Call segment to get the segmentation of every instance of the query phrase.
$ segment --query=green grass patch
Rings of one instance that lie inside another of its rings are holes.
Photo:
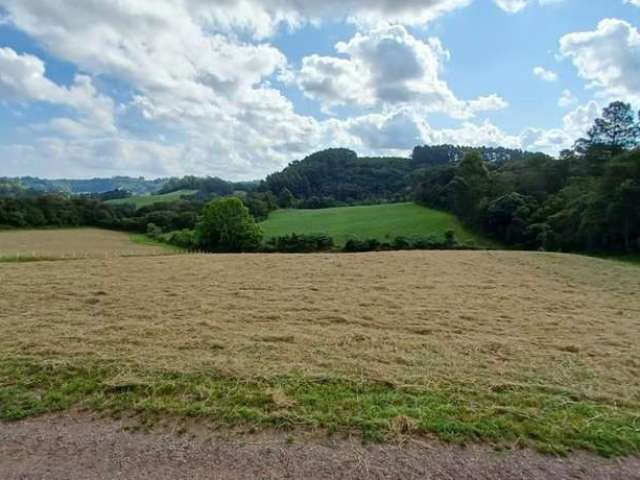
[[[133,196],[128,198],[112,200],[107,201],[106,203],[114,205],[131,204],[136,206],[136,208],[140,208],[158,203],[164,203],[162,202],[170,203],[178,201],[182,199],[182,197],[192,195],[198,192],[195,190],[182,190],[160,195],[155,195]]]
[[[458,443],[488,441],[500,447],[517,445],[536,448],[544,452],[563,454],[575,449],[583,449],[607,456],[638,454],[640,450],[640,413],[637,405],[614,405],[576,398],[560,390],[539,389],[534,386],[509,389],[493,389],[489,386],[458,384],[443,385],[431,388],[401,388],[386,384],[362,383],[336,378],[315,379],[298,377],[285,377],[261,380],[242,380],[201,373],[182,373],[123,370],[122,366],[107,364],[77,366],[46,364],[22,358],[0,362],[0,419],[7,421],[78,407],[88,408],[98,412],[138,414],[145,423],[164,416],[196,417],[208,420],[220,426],[248,426],[262,428],[323,430],[331,432],[360,432],[366,440],[383,440],[401,434],[433,434],[444,440]]]
[[[300,234],[323,233],[332,236],[338,246],[342,246],[350,239],[377,239],[381,241],[390,241],[397,237],[423,237],[430,236],[443,237],[446,231],[453,230],[459,242],[474,244],[478,246],[493,247],[495,243],[472,232],[463,226],[455,216],[448,213],[423,207],[413,203],[391,204],[335,208],[316,210],[280,210],[272,213],[268,219],[260,224],[267,239],[294,233]]]
[[[173,245],[168,244],[164,242],[154,239],[145,234],[130,234],[130,240],[134,243],[145,246],[158,247],[165,249],[167,251],[175,253],[182,253],[186,251],[186,250],[180,247]]]

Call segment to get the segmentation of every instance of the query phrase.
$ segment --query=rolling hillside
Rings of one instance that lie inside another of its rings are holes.
[[[351,238],[389,240],[399,236],[443,236],[446,231],[453,230],[460,242],[473,242],[480,245],[491,246],[492,242],[469,231],[451,214],[426,208],[412,203],[399,203],[379,205],[348,207],[317,210],[281,210],[272,213],[267,221],[260,223],[266,237],[270,238],[295,233],[301,234],[316,233],[325,233],[333,237],[338,245],[342,245]]]
[[[173,202],[179,200],[184,196],[190,196],[198,192],[194,190],[182,190],[160,195],[153,195],[133,196],[128,198],[113,200],[105,202],[114,205],[133,204],[138,208],[164,202]]]

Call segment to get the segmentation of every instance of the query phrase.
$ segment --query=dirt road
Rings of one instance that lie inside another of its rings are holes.
[[[615,480],[640,479],[640,458],[616,460],[607,460],[584,454],[563,458],[545,456],[529,451],[496,452],[489,448],[476,446],[464,448],[432,442],[411,441],[403,445],[377,445],[363,446],[359,440],[331,439],[307,439],[280,434],[233,436],[199,432],[180,435],[168,430],[161,433],[137,433],[127,430],[124,423],[108,419],[96,419],[86,414],[75,413],[32,419],[18,423],[0,424],[0,479],[8,480],[142,479],[146,480],[187,479],[413,479],[461,480],[470,479],[513,480],[532,479],[599,479]]]

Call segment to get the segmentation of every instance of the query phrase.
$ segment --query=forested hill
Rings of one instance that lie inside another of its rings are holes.
[[[303,160],[293,162],[281,172],[270,175],[260,186],[260,190],[270,192],[279,197],[290,195],[298,199],[322,203],[329,203],[333,201],[349,203],[370,200],[384,200],[388,201],[404,199],[410,192],[411,177],[422,169],[443,165],[456,163],[468,152],[478,153],[485,161],[498,162],[523,159],[534,154],[521,151],[502,148],[477,148],[448,145],[439,146],[420,146],[415,148],[411,158],[375,158],[367,157],[359,158],[355,152],[347,149],[330,149],[313,154]]]
[[[0,195],[17,195],[23,193],[58,193],[81,194],[94,194],[120,190],[124,190],[136,194],[144,194],[157,192],[167,183],[168,179],[162,179],[148,180],[142,177],[135,178],[133,177],[119,176],[110,178],[98,178],[77,180],[73,179],[58,179],[52,180],[33,177],[5,178],[0,178]]]
[[[35,195],[47,193],[86,194],[103,194],[107,192],[127,192],[134,195],[141,195],[158,193],[163,194],[181,190],[199,191],[201,199],[234,194],[233,192],[258,190],[279,196],[290,193],[297,199],[309,202],[312,207],[314,203],[341,202],[351,203],[369,200],[382,200],[389,201],[405,199],[410,192],[410,177],[420,169],[457,162],[468,152],[478,152],[486,161],[497,162],[519,159],[531,154],[521,151],[502,148],[477,148],[443,145],[416,147],[411,158],[359,158],[355,152],[345,149],[332,149],[315,153],[302,160],[293,162],[282,171],[271,175],[263,182],[229,182],[216,177],[201,177],[189,176],[149,180],[142,177],[137,178],[124,176],[81,180],[69,179],[43,179],[34,177],[0,178],[0,196],[14,196]]]

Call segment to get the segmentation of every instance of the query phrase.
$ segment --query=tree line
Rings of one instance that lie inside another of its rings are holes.
[[[467,153],[460,161],[421,171],[413,180],[413,187],[416,200],[428,206],[448,210],[454,213],[467,224],[507,244],[520,248],[549,250],[553,251],[640,252],[640,150],[640,122],[629,104],[615,102],[606,108],[585,137],[578,140],[573,149],[562,152],[558,160],[539,154],[495,162],[488,162],[475,152]]]

